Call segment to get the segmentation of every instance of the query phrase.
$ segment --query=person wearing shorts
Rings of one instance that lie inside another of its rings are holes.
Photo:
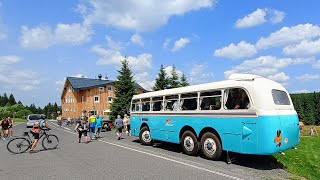
[[[11,137],[12,137],[13,131],[13,122],[14,124],[13,120],[13,118],[12,120],[9,116],[8,118],[9,124],[9,132],[8,133],[10,134],[7,134]]]
[[[123,120],[122,120],[120,115],[117,115],[117,119],[115,121],[116,129],[116,133],[118,137],[118,141],[119,139],[120,141],[122,132],[123,126]]]
[[[8,138],[9,132],[9,122],[7,118],[2,119],[0,122],[1,127],[2,125],[3,139],[4,140],[6,140]]]
[[[81,139],[82,135],[84,135],[85,141],[87,144],[88,142],[88,138],[87,134],[88,130],[88,123],[83,116],[82,118],[81,116],[81,120],[77,122],[77,124],[74,130],[76,131],[77,129],[78,133],[78,143],[81,143]]]
[[[102,127],[103,118],[98,115],[97,114],[96,121],[96,125],[95,130],[96,128],[96,133],[95,134],[96,138],[100,138],[100,134]]]

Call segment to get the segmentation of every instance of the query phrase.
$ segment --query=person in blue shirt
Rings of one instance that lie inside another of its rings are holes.
[[[103,118],[98,115],[96,117],[96,128],[95,126],[96,130],[96,138],[100,138],[100,134],[102,127]]]

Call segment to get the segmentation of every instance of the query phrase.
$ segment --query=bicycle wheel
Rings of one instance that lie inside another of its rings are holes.
[[[21,137],[17,137],[19,138],[15,138],[9,141],[7,145],[7,148],[9,152],[16,154],[22,153],[28,150],[31,146],[31,144],[29,140],[25,138]]]
[[[59,144],[59,140],[57,136],[52,134],[48,134],[50,135],[45,136],[42,141],[42,144],[43,148],[47,150],[48,149],[53,149],[57,148],[58,144]]]

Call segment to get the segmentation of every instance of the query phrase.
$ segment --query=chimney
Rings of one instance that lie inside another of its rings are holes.
[[[107,74],[106,72],[105,80],[109,79],[108,78]]]
[[[98,76],[99,80],[101,80],[102,76],[100,73]]]

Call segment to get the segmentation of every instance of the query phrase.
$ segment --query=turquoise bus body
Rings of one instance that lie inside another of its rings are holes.
[[[199,140],[203,132],[210,131],[216,133],[220,139],[223,151],[228,151],[245,154],[270,155],[275,153],[284,151],[299,144],[300,139],[299,122],[297,114],[289,115],[256,115],[256,114],[247,116],[239,115],[220,116],[200,114],[161,114],[135,113],[131,115],[131,128],[133,136],[139,136],[140,130],[141,127],[147,125],[150,131],[151,139],[180,144],[181,134],[185,128],[191,129],[195,134]]]

